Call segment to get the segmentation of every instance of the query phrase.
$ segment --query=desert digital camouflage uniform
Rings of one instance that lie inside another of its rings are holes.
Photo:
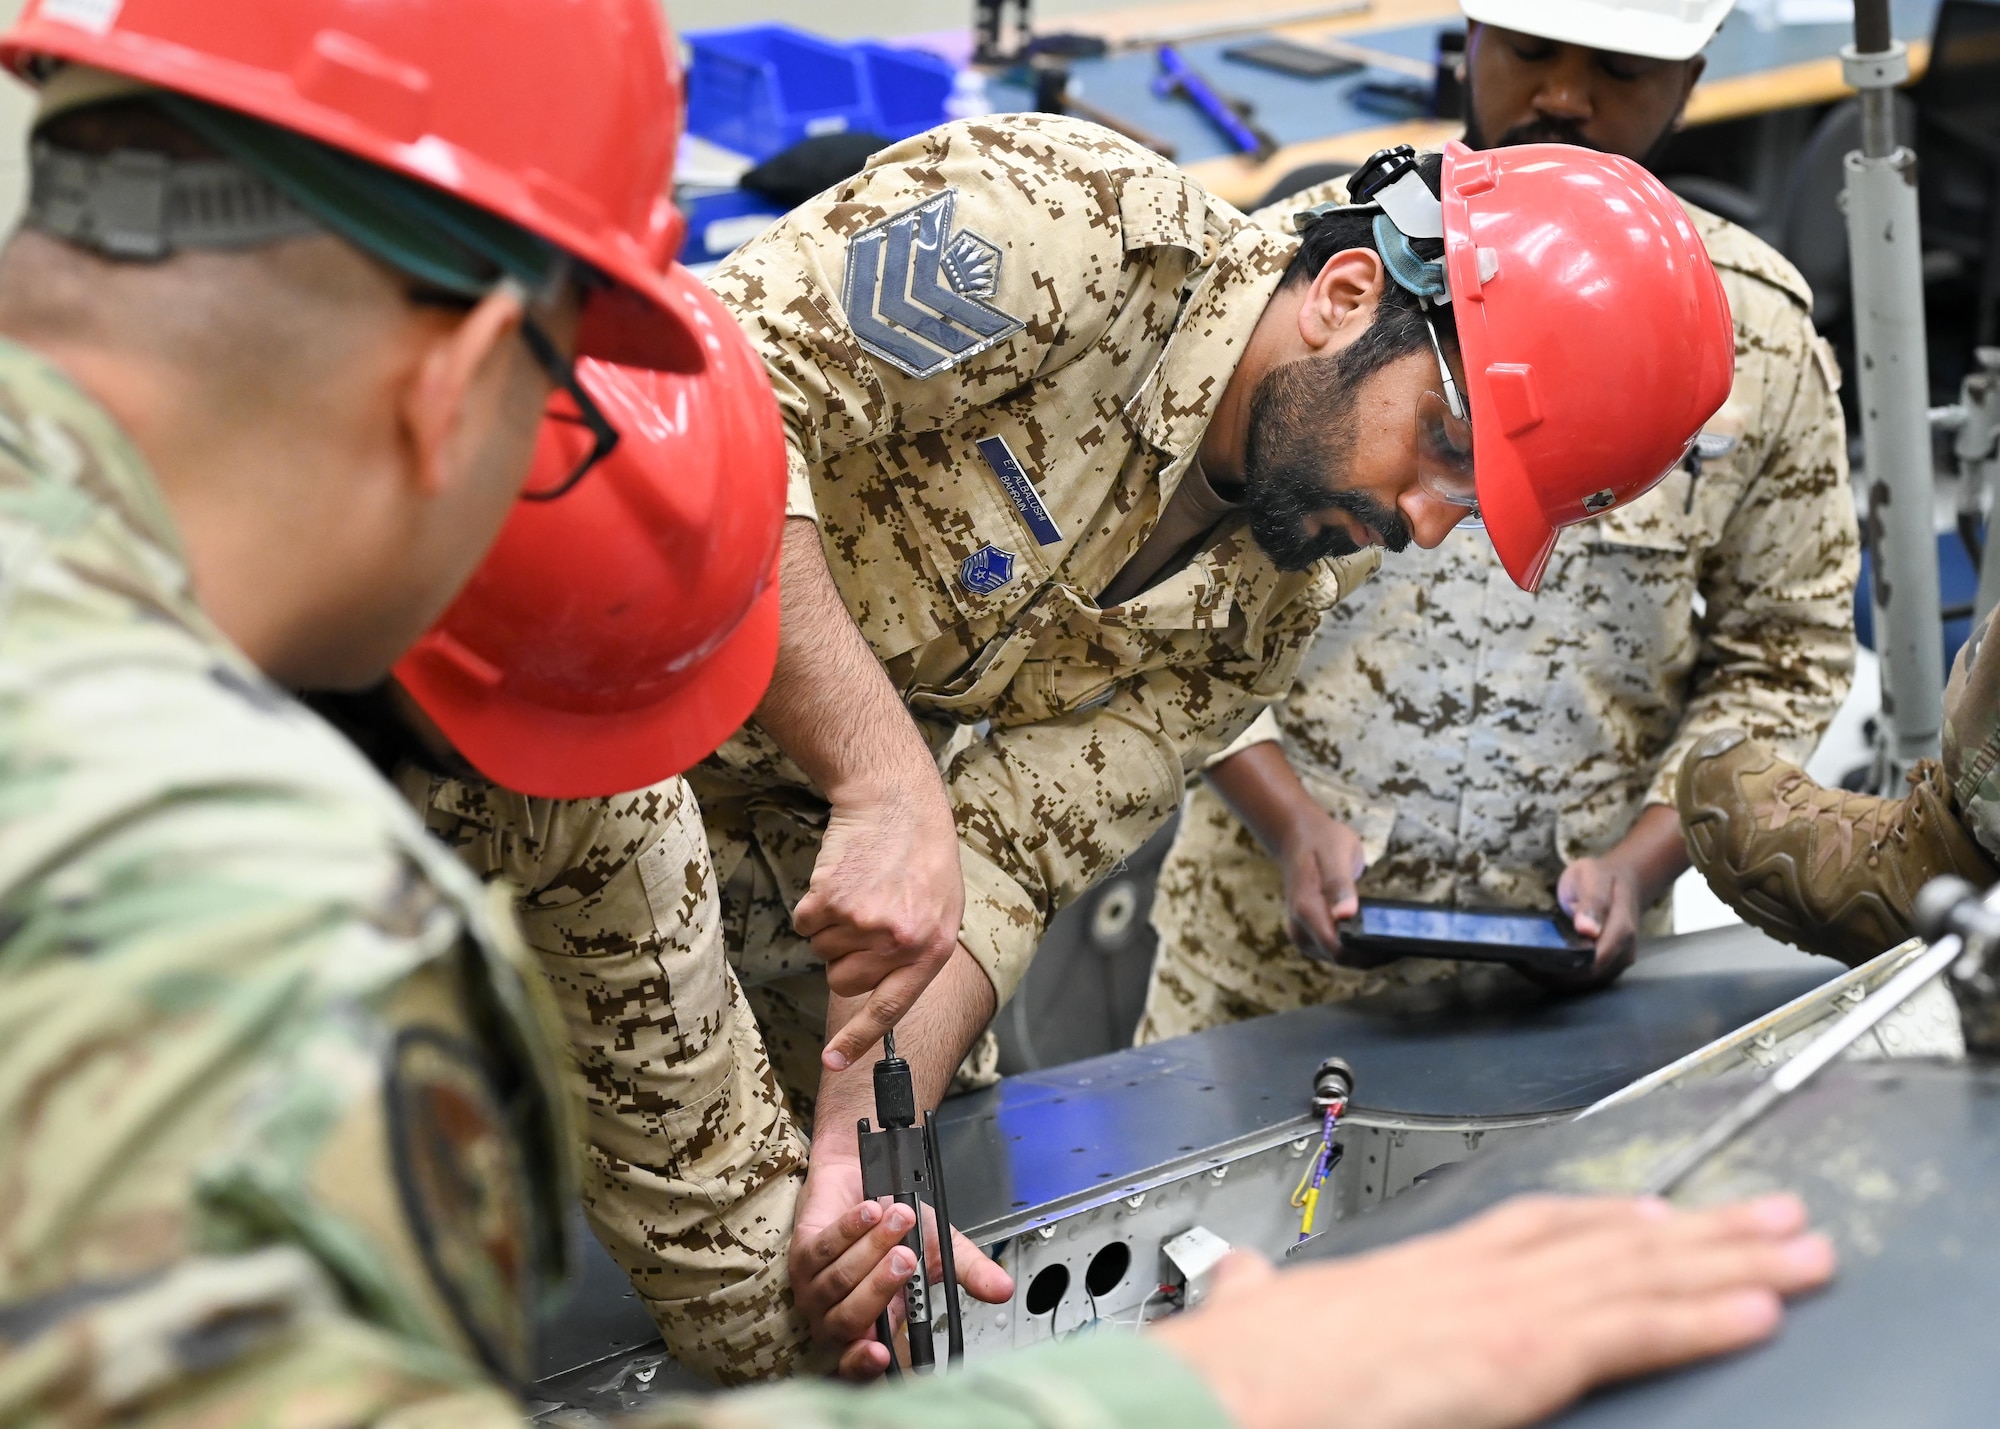
[[[557,1060],[563,1029],[504,912],[344,740],[273,687],[202,615],[158,484],[108,416],[36,355],[0,342],[0,1020],[0,1424],[313,1429],[392,1423],[400,1429],[517,1429],[524,1408],[506,1387],[531,1372],[533,1305],[558,1275],[574,1133]],[[645,1422],[695,1429],[833,1429],[920,1425],[1217,1429],[1227,1421],[1197,1377],[1161,1347],[1128,1337],[1103,1336],[988,1363],[909,1393],[859,1393],[813,1384],[658,1409]]]
[[[1810,323],[1810,292],[1794,269],[1762,241],[1714,216],[1689,209],[1727,291],[1737,334],[1736,378],[1728,401],[1707,426],[1694,457],[1643,499],[1562,533],[1538,597],[1515,588],[1482,531],[1460,527],[1434,552],[1409,551],[1325,621],[1293,689],[1243,739],[1277,738],[1308,791],[1360,837],[1369,861],[1362,894],[1465,906],[1554,907],[1554,886],[1569,861],[1609,851],[1649,804],[1674,805],[1674,780],[1685,753],[1710,729],[1739,726],[1795,761],[1807,757],[1845,694],[1853,667],[1857,534],[1833,357]],[[1367,972],[1332,967],[1299,954],[1285,934],[1281,873],[1206,783],[1192,792],[1152,910],[1161,945],[1139,1040],[1454,974],[1454,963],[1412,959]],[[1258,221],[1289,229],[1294,212],[1340,195],[1336,182],[1259,212]],[[1644,931],[1671,931],[1667,901],[1643,913]]]
[[[785,1254],[808,1149],[783,1104],[752,1014],[724,957],[710,857],[693,795],[679,778],[618,798],[563,801],[529,798],[473,777],[453,778],[405,761],[394,780],[428,825],[484,881],[502,880],[517,891],[516,915],[567,1024],[587,1121],[582,1200],[591,1225],[638,1290],[679,1363],[726,1384],[780,1376],[809,1345],[808,1325],[793,1303]]]
[[[1101,610],[1097,598],[1138,550],[1187,474],[1225,385],[1297,246],[1292,238],[1252,224],[1157,156],[1103,129],[1050,115],[1016,115],[947,125],[878,153],[865,172],[797,209],[727,261],[710,279],[765,357],[789,429],[792,515],[816,518],[829,566],[849,612],[938,749],[965,725],[978,733],[948,760],[944,776],[956,808],[967,897],[962,941],[1007,1000],[1052,916],[1139,847],[1179,804],[1187,776],[1289,685],[1298,654],[1323,611],[1376,568],[1374,551],[1281,573],[1237,525],[1125,603]],[[804,1097],[816,1086],[826,983],[788,913],[807,888],[828,806],[764,732],[752,724],[693,774],[722,882],[726,934],[759,1009],[786,1092]]]

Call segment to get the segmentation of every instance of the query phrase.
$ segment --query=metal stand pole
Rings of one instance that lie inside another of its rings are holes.
[[[1863,122],[1863,151],[1846,155],[1846,197],[1866,471],[1869,487],[1867,535],[1872,553],[1876,642],[1882,665],[1882,721],[1886,734],[1885,791],[1895,792],[1911,765],[1939,753],[1944,679],[1937,556],[1915,154],[1895,142],[1893,90],[1910,76],[1907,49],[1889,30],[1889,0],[1856,0],[1856,42],[1841,52],[1846,79],[1859,91]]]

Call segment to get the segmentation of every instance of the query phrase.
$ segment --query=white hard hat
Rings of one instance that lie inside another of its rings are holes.
[[[1505,29],[1600,50],[1671,60],[1686,60],[1701,51],[1734,5],[1734,0],[1460,0],[1467,18]]]

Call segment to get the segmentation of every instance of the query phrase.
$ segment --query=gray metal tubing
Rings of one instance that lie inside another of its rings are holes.
[[[1846,156],[1846,197],[1869,512],[1877,648],[1882,660],[1882,711],[1889,735],[1886,783],[1893,789],[1910,766],[1939,752],[1944,681],[1920,240],[1914,154],[1894,144],[1893,85],[1908,74],[1906,54],[1888,32],[1887,0],[1862,0],[1856,7],[1856,45],[1844,56],[1848,77],[1862,92],[1865,151]]]

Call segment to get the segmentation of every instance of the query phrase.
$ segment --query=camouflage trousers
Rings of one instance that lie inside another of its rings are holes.
[[[1272,1013],[1368,996],[1391,987],[1451,978],[1463,964],[1429,959],[1408,959],[1364,972],[1306,958],[1287,936],[1282,872],[1220,798],[1204,783],[1195,787],[1185,804],[1178,832],[1160,873],[1150,917],[1160,942],[1136,1043],[1143,1044]]]
[[[1483,982],[1491,965],[1447,960],[1408,958],[1368,971],[1344,968],[1306,957],[1289,941],[1281,871],[1223,801],[1205,782],[1190,793],[1174,843],[1162,867],[1151,915],[1160,943],[1136,1042],[1142,1044],[1263,1015],[1372,996],[1393,988],[1462,979],[1473,973]],[[1670,897],[1641,913],[1640,932],[1649,936],[1672,932]],[[1412,897],[1421,890],[1371,883],[1364,873],[1360,891],[1380,897]]]
[[[719,781],[704,787],[701,770],[693,772],[720,882],[721,921],[729,962],[744,985],[778,1083],[797,1122],[810,1129],[818,1089],[830,996],[822,963],[792,925],[792,909],[808,889],[824,823],[802,800],[779,801],[743,797],[738,786]],[[952,1094],[987,1086],[998,1080],[998,1044],[987,1030],[968,1053],[949,1088]]]
[[[680,779],[614,800],[556,802],[526,799],[491,785],[405,774],[399,782],[439,833],[480,876],[516,882],[520,923],[568,1025],[580,1102],[586,1110],[583,1202],[591,1227],[633,1283],[678,1361],[726,1385],[774,1377],[789,1372],[809,1344],[804,1318],[792,1303],[786,1253],[808,1148],[783,1103],[747,1000],[724,954],[715,881],[695,799]]]

